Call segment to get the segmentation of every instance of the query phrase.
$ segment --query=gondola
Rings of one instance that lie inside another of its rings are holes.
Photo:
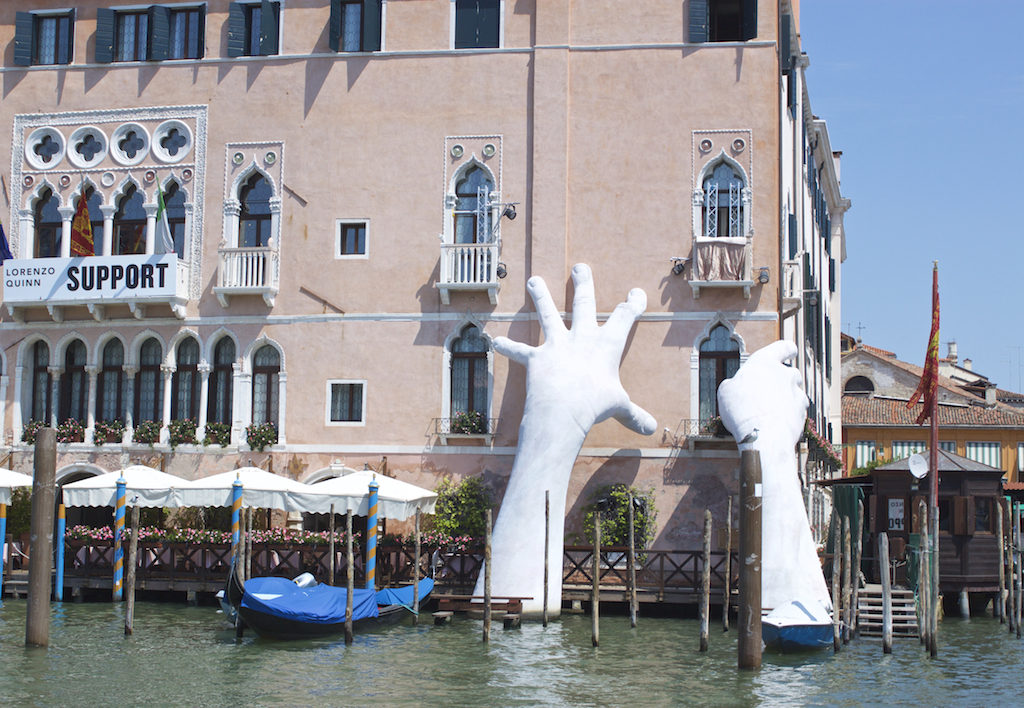
[[[275,639],[298,639],[333,635],[344,633],[347,595],[346,588],[316,583],[307,573],[294,580],[281,577],[253,577],[243,583],[235,573],[230,573],[225,593],[226,602],[237,612],[237,619],[261,637]],[[388,588],[378,591],[356,588],[353,594],[352,631],[361,631],[372,627],[396,623],[412,615],[413,609],[413,585],[398,588]],[[424,603],[433,588],[433,579],[425,578],[419,581],[419,600]]]

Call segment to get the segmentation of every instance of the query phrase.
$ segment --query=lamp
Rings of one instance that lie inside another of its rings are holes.
[[[768,266],[763,266],[759,268],[758,282],[763,285],[768,283],[770,278],[770,270]]]
[[[508,203],[505,207],[502,213],[502,216],[506,217],[510,220],[514,220],[517,215],[515,205],[514,203]]]
[[[499,262],[496,267],[496,274],[499,279],[504,279],[507,275],[507,266],[503,262]]]
[[[691,259],[684,257],[671,257],[670,260],[673,264],[672,271],[674,275],[682,275],[685,269],[686,264]]]

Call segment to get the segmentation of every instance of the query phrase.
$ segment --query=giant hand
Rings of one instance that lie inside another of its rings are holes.
[[[561,575],[566,495],[572,468],[587,433],[594,424],[612,416],[632,430],[649,435],[657,429],[653,416],[631,402],[619,379],[618,370],[628,334],[646,305],[646,296],[640,288],[631,290],[625,302],[618,305],[604,325],[598,327],[592,272],[586,264],[576,264],[572,271],[574,291],[572,327],[567,330],[543,280],[535,276],[526,283],[536,308],[544,336],[542,345],[535,347],[500,337],[494,341],[495,350],[527,367],[526,398],[516,457],[492,537],[492,591],[493,595],[525,597],[523,612],[532,616],[541,613],[543,604],[544,512],[545,491],[549,491],[551,523],[548,548],[550,568],[548,611],[557,616],[561,605]],[[475,592],[482,595],[482,573]]]
[[[800,489],[795,448],[804,428],[808,403],[798,370],[784,364],[797,356],[796,346],[791,342],[777,341],[753,353],[732,378],[723,382],[718,389],[719,410],[724,424],[738,442],[739,449],[757,449],[761,456],[762,480],[762,607],[770,610],[792,600],[817,600],[827,609],[831,603],[811,533]]]

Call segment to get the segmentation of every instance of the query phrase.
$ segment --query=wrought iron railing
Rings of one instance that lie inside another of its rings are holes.
[[[499,418],[483,418],[479,419],[479,425],[468,425],[455,418],[434,418],[435,434],[444,436],[453,435],[495,435]]]

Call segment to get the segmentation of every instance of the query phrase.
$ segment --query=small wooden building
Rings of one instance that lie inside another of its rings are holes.
[[[942,450],[938,452],[939,473],[939,521],[940,593],[953,602],[964,593],[976,609],[983,606],[998,590],[999,564],[1000,560],[996,516],[1002,494],[1002,470]],[[894,579],[897,583],[914,587],[915,550],[918,544],[920,526],[919,515],[920,502],[927,503],[930,486],[930,475],[918,480],[910,472],[909,457],[876,467],[868,476],[836,479],[832,486],[853,485],[862,487],[865,501],[865,532],[862,570],[869,582],[878,583],[881,577],[877,557],[878,533],[885,531],[889,535]]]

